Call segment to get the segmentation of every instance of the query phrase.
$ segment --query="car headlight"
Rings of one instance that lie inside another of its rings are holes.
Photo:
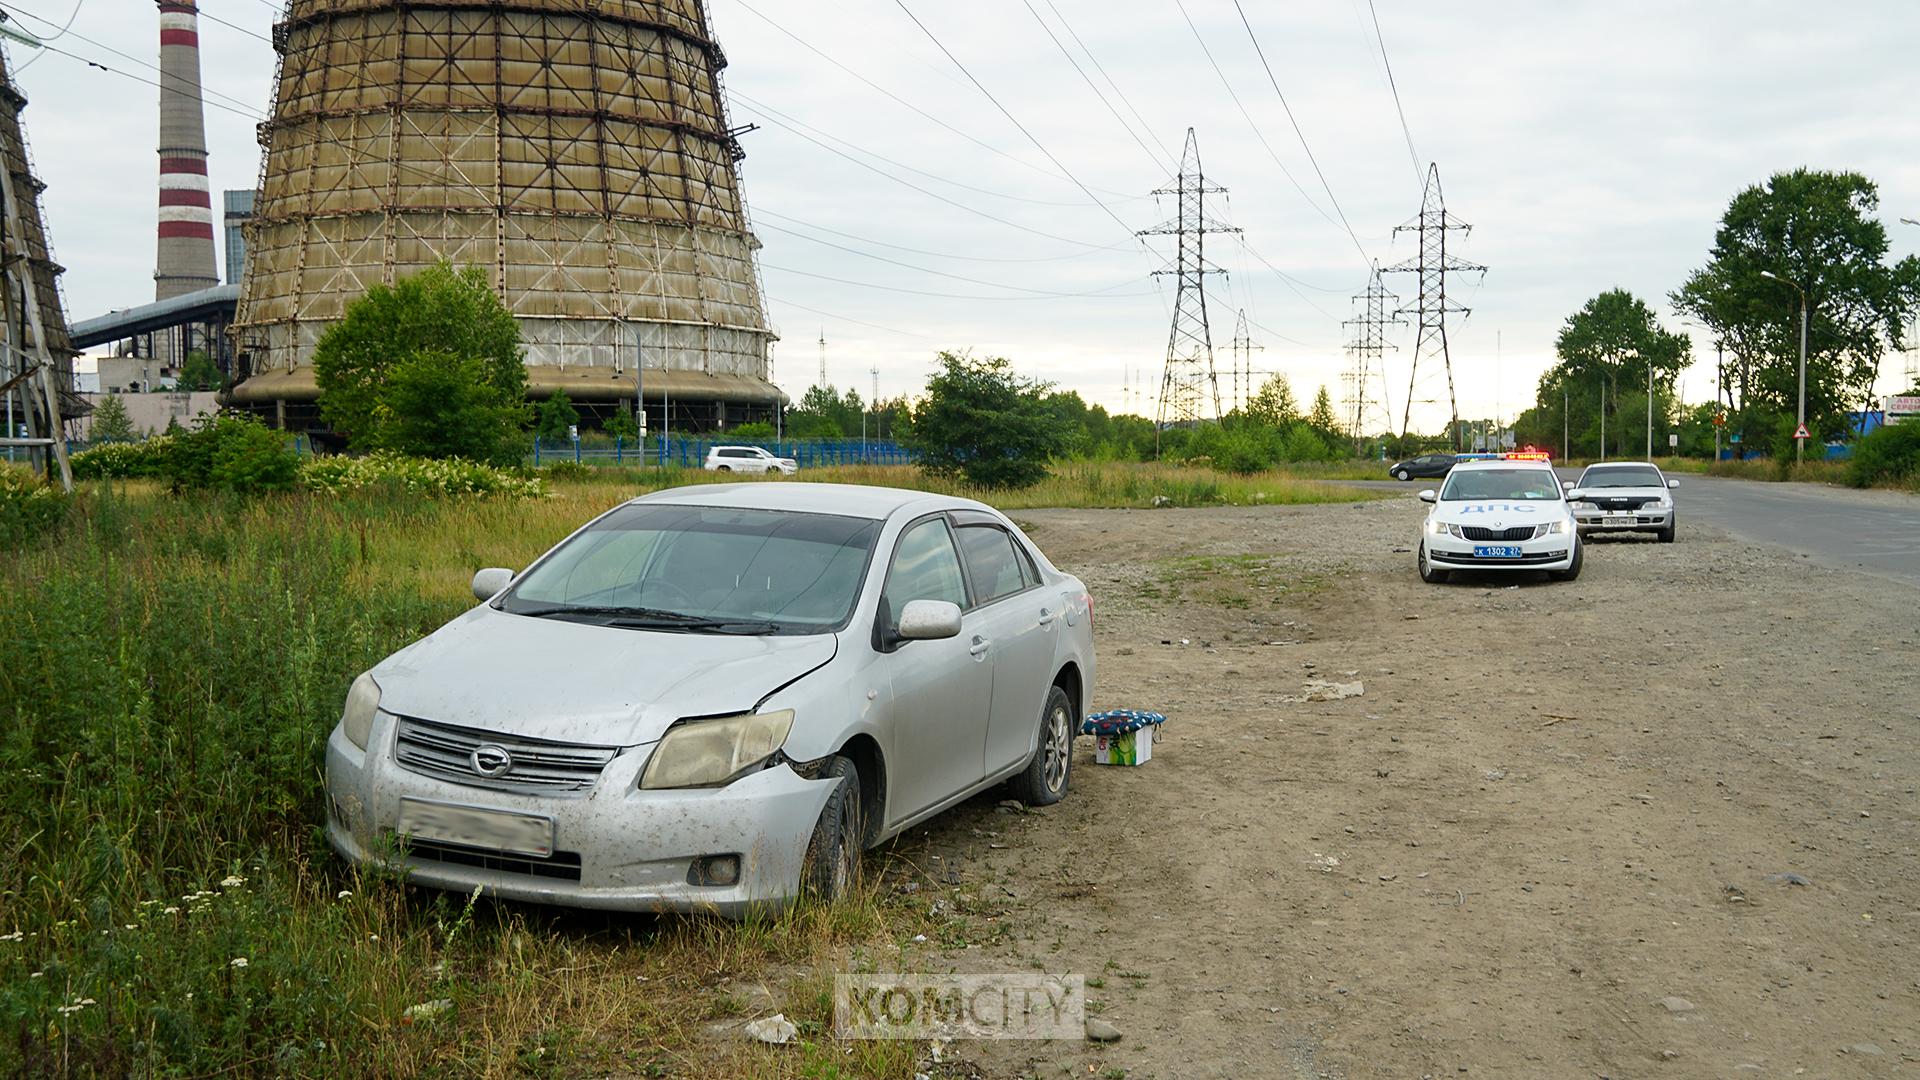
[[[1568,522],[1561,520],[1549,523],[1545,526],[1541,534],[1543,536],[1563,534],[1568,530]]]
[[[346,698],[340,723],[344,734],[358,749],[365,750],[369,741],[374,718],[380,704],[381,689],[370,673],[362,673],[353,683]]]
[[[684,722],[668,730],[660,741],[643,772],[639,785],[643,789],[657,789],[714,786],[724,784],[773,755],[784,743],[795,717],[792,709],[772,712]]]
[[[1429,518],[1427,524],[1427,530],[1430,534],[1438,536],[1449,535],[1451,528],[1448,524],[1436,518]]]
[[[1572,503],[1570,508],[1576,511],[1595,511],[1599,508],[1596,503],[1582,501]]]
[[[1665,510],[1670,509],[1673,505],[1670,499],[1662,497],[1650,504],[1654,509]]]

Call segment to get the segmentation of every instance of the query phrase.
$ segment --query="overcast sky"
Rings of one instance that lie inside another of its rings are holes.
[[[868,393],[877,366],[882,395],[918,391],[938,348],[974,348],[1117,409],[1128,383],[1159,385],[1173,286],[1152,281],[1169,241],[1149,252],[1129,235],[1173,216],[1173,203],[1147,194],[1170,181],[1187,127],[1195,128],[1208,179],[1231,189],[1218,212],[1245,234],[1210,238],[1209,252],[1231,275],[1209,284],[1223,394],[1236,309],[1248,312],[1258,369],[1285,372],[1304,401],[1323,383],[1339,398],[1348,319],[1371,258],[1389,266],[1414,254],[1411,237],[1391,231],[1418,213],[1421,191],[1415,159],[1438,162],[1450,211],[1475,227],[1452,251],[1491,270],[1450,283],[1473,315],[1449,323],[1462,415],[1511,414],[1528,402],[1562,320],[1599,290],[1626,287],[1674,319],[1665,296],[1705,260],[1719,214],[1739,189],[1794,166],[1859,170],[1878,183],[1895,256],[1920,250],[1920,181],[1920,6],[1909,2],[1423,3],[1373,0],[1407,122],[1402,132],[1366,0],[1242,3],[1279,88],[1325,179],[1324,188],[1231,0],[905,0],[909,8],[984,88],[976,87],[893,0],[711,0],[737,124],[755,123],[742,173],[763,248],[779,383],[796,395],[814,380],[824,330],[830,381]],[[9,55],[32,102],[25,115],[73,319],[152,299],[157,88],[61,54],[13,48]],[[271,0],[204,0],[201,32],[214,189],[251,187],[260,166],[253,125],[272,100]],[[139,0],[0,0],[24,28],[47,35],[72,18],[58,48],[151,81],[158,51],[156,12]],[[1386,375],[1396,414],[1406,399],[1412,328],[1394,330]],[[1682,384],[1689,401],[1712,396],[1711,342],[1695,330],[1697,366]],[[1414,413],[1418,429],[1444,423],[1445,382],[1423,378],[1413,396],[1443,401]],[[1898,390],[1905,359],[1889,356],[1880,390]],[[1388,287],[1410,298],[1413,275],[1393,275]],[[1088,88],[1049,30],[1102,92]]]

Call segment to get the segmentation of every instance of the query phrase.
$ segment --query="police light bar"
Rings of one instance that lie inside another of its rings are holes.
[[[1494,453],[1464,453],[1455,455],[1455,461],[1486,460],[1502,460],[1505,455]]]
[[[1506,460],[1551,461],[1551,456],[1548,452],[1530,451],[1509,452],[1499,456]]]

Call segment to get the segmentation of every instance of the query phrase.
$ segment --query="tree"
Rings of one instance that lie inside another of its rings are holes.
[[[1575,447],[1592,448],[1598,456],[1632,443],[1629,432],[1645,435],[1646,386],[1651,371],[1657,418],[1668,414],[1676,380],[1691,356],[1689,339],[1663,329],[1646,303],[1624,289],[1611,289],[1596,296],[1567,318],[1555,343],[1559,362],[1540,377],[1534,415],[1516,426],[1516,435],[1536,444],[1558,446],[1563,412]],[[1608,440],[1602,445],[1599,431],[1604,424]],[[1563,456],[1571,456],[1571,448],[1562,447]],[[1538,440],[1543,427],[1550,437]]]
[[[539,406],[535,427],[536,434],[540,439],[555,440],[567,440],[579,422],[579,413],[564,390],[557,390]]]
[[[1800,295],[1793,286],[1805,291],[1810,314],[1806,379],[1807,420],[1817,438],[1843,437],[1850,431],[1846,411],[1869,405],[1882,356],[1902,346],[1901,327],[1920,302],[1920,256],[1888,264],[1886,227],[1869,216],[1878,208],[1877,186],[1860,174],[1802,169],[1775,176],[1734,196],[1723,216],[1707,263],[1671,296],[1674,306],[1704,323],[1724,345],[1732,360],[1727,399],[1750,443],[1768,437],[1780,417],[1794,417],[1797,408]]]
[[[224,390],[225,380],[218,366],[207,352],[200,350],[193,350],[187,354],[176,380],[176,389],[180,391],[197,392]]]
[[[523,402],[508,399],[488,382],[485,360],[441,350],[422,349],[389,366],[379,400],[378,440],[364,445],[421,457],[466,459],[500,465],[517,464],[525,450],[521,434],[526,408]]]
[[[358,450],[434,444],[492,448],[486,460],[504,460],[529,419],[518,325],[491,289],[484,272],[473,266],[458,271],[444,261],[387,286],[377,285],[347,307],[344,319],[325,333],[315,349],[314,365],[322,416]],[[426,439],[425,428],[434,423],[483,424],[486,429]],[[426,387],[454,393],[460,406],[452,410],[434,403]],[[402,375],[405,388],[397,391],[396,375]]]
[[[638,423],[633,413],[623,406],[604,422],[602,429],[607,436],[616,438],[626,442],[633,442],[639,438]]]
[[[130,416],[124,403],[116,395],[106,395],[95,406],[89,431],[92,442],[130,442],[136,438],[136,433]]]
[[[1306,423],[1330,448],[1345,440],[1326,385],[1320,385],[1312,409]]]
[[[1248,419],[1276,428],[1284,427],[1298,420],[1299,414],[1297,403],[1284,376],[1272,375],[1249,400],[1245,410]]]
[[[1065,446],[1065,434],[1046,398],[1050,385],[1013,374],[1008,359],[941,352],[937,359],[939,370],[929,379],[926,394],[916,413],[908,445],[920,453],[922,470],[932,476],[964,475],[969,482],[984,487],[1029,487],[1047,476],[1046,461]]]

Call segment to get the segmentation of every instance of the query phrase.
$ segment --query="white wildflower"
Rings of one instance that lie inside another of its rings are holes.
[[[220,882],[220,887],[230,889],[239,887],[245,884],[246,879],[238,875],[231,875]]]
[[[168,906],[163,909],[163,914],[168,915],[177,915],[181,909],[177,906]]]
[[[137,926],[134,924],[125,924],[123,928],[128,931],[132,931],[137,929]]]
[[[230,962],[230,966],[237,969],[246,969],[249,965],[249,960],[245,957],[235,957]]]
[[[343,900],[350,899],[353,895],[352,890],[342,890],[337,893],[336,899]]]
[[[7,935],[0,935],[0,941],[11,941],[16,942],[24,940],[24,932],[20,931],[16,931]]]

